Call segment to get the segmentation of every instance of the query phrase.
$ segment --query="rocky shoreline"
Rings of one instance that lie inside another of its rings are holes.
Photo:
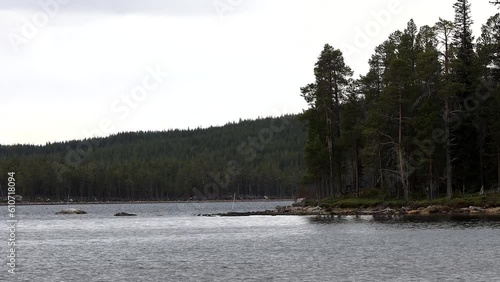
[[[199,214],[196,216],[254,216],[258,215],[263,216],[271,216],[294,215],[298,216],[313,215],[397,215],[420,216],[443,215],[500,215],[500,207],[488,208],[469,206],[471,207],[453,208],[446,206],[430,205],[432,206],[422,207],[415,209],[408,207],[403,207],[396,209],[380,207],[381,208],[332,208],[289,206],[278,207],[274,210],[257,211],[247,212],[234,212],[211,214]]]

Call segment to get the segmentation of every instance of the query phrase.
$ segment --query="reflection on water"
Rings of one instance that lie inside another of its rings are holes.
[[[424,228],[429,227],[465,227],[500,227],[500,215],[475,215],[458,214],[454,215],[444,215],[422,216],[392,215],[376,215],[372,216],[368,215],[329,215],[308,217],[309,222],[315,224],[328,224],[351,223],[375,223],[399,225],[402,227],[407,227],[407,225]]]

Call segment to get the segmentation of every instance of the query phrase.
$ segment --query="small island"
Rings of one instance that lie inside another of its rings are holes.
[[[406,202],[402,200],[384,200],[369,198],[335,198],[318,201],[299,199],[292,206],[279,206],[272,210],[244,212],[232,212],[213,214],[200,214],[197,216],[240,216],[263,215],[277,216],[278,215],[317,215],[321,216],[330,215],[374,215],[422,216],[443,215],[500,215],[500,195],[496,194],[489,195],[470,195],[448,199],[445,198],[432,200],[425,200]]]

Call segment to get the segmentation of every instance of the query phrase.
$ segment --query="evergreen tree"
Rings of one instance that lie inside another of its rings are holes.
[[[454,28],[453,22],[448,21],[440,18],[438,22],[435,25],[435,29],[437,33],[438,45],[442,46],[439,55],[443,66],[441,84],[438,93],[443,102],[443,117],[445,145],[446,167],[445,178],[446,176],[446,190],[447,198],[451,198],[453,193],[453,176],[452,153],[452,137],[451,132],[452,106],[452,102],[455,98],[456,92],[458,87],[456,83],[453,83],[451,76],[451,61],[453,57],[453,49],[451,36]]]
[[[341,149],[335,146],[336,142],[341,136],[340,122],[341,110],[340,106],[345,97],[345,90],[348,85],[348,80],[352,73],[351,69],[344,63],[343,57],[341,51],[327,44],[326,43],[319,57],[314,70],[316,80],[314,84],[311,84],[301,89],[302,95],[308,103],[310,107],[303,116],[308,122],[308,142],[313,148],[316,147],[318,141],[323,142],[326,147],[328,154],[328,177],[320,176],[322,183],[326,183],[327,190],[326,195],[342,194],[342,162]],[[317,114],[307,114],[307,111],[317,111]]]
[[[426,176],[422,179],[418,179],[420,183],[425,183],[423,191],[431,199],[435,197],[437,191],[436,176],[439,172],[440,164],[439,159],[440,155],[437,149],[441,144],[437,144],[433,139],[433,130],[440,127],[440,118],[441,102],[438,93],[441,81],[441,65],[439,61],[439,54],[437,48],[437,40],[435,28],[427,26],[422,26],[418,34],[416,46],[417,50],[416,71],[416,78],[420,86],[420,93],[412,108],[414,112],[414,117],[411,124],[415,131],[413,143],[415,150],[409,158],[411,168],[410,171],[414,171]]]
[[[474,122],[476,118],[477,112],[471,102],[473,96],[478,85],[477,72],[475,68],[476,56],[474,49],[471,27],[473,22],[470,16],[470,4],[468,0],[459,0],[454,4],[455,14],[453,42],[455,50],[455,57],[452,63],[452,70],[454,82],[460,85],[460,89],[457,93],[457,100],[454,108],[459,112],[459,126],[451,132],[456,144],[452,144],[452,154],[458,160],[456,167],[463,192],[468,188],[472,189],[479,184],[477,180],[482,173],[482,168],[480,162],[480,144],[484,138],[482,131],[478,129]]]
[[[490,156],[492,155],[491,166],[496,168],[496,187],[500,187],[500,99],[500,88],[498,84],[500,80],[500,14],[497,14],[489,18],[486,23],[482,26],[482,32],[481,36],[478,40],[478,49],[479,59],[483,75],[483,80],[487,83],[488,99],[485,116],[486,128],[488,133],[486,146]]]

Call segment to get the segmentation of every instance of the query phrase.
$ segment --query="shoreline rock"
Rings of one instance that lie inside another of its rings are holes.
[[[334,208],[326,209],[319,207],[284,206],[278,207],[274,210],[257,211],[247,212],[232,212],[212,214],[199,214],[196,216],[241,216],[264,215],[268,216],[297,215],[301,216],[308,215],[360,215],[383,216],[399,215],[406,216],[423,216],[446,215],[500,215],[500,207],[490,208],[477,207],[471,206],[467,208],[453,208],[446,206],[433,205],[425,207],[420,207],[416,209],[412,209],[408,207],[402,207],[398,209],[388,208],[390,207],[370,208]]]
[[[87,214],[87,212],[82,210],[73,208],[68,208],[70,209],[65,209],[55,213],[58,215],[61,214]]]
[[[115,214],[113,215],[115,216],[137,216],[137,214],[123,212],[119,212]]]

